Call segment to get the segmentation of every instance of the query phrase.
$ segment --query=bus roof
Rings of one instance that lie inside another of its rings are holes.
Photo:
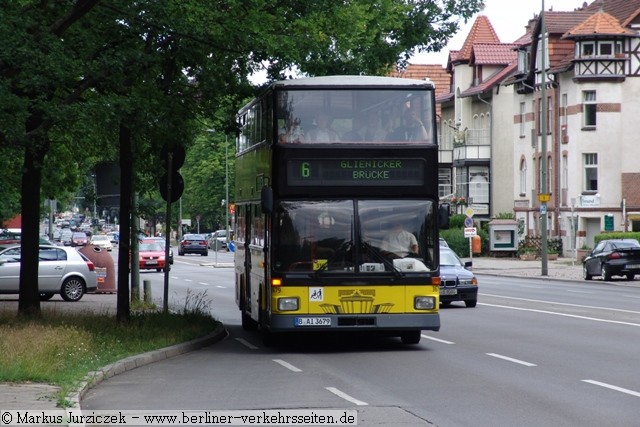
[[[379,86],[383,87],[386,86],[394,88],[405,87],[424,87],[433,88],[434,84],[430,79],[426,78],[424,80],[401,78],[377,76],[339,75],[333,76],[324,76],[293,79],[278,81],[273,83],[273,88],[285,88],[289,89],[298,87],[303,88],[332,86],[345,88],[362,86],[366,87]]]

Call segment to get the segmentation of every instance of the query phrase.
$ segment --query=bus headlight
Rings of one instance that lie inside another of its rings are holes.
[[[284,297],[278,299],[278,304],[277,304],[279,312],[280,311],[295,311],[299,309],[299,302],[297,297]]]
[[[436,297],[426,296],[417,296],[415,297],[414,298],[414,308],[418,310],[430,310],[435,308],[436,301]]]

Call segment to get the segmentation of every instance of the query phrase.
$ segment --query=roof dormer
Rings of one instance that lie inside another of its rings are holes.
[[[615,17],[601,10],[590,17],[564,34],[563,39],[575,40],[574,65],[574,81],[596,81],[609,80],[620,81],[624,80],[627,73],[629,42],[632,37],[637,37],[636,33],[623,27]]]

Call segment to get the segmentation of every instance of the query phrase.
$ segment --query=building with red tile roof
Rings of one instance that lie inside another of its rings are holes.
[[[460,50],[450,51],[446,69],[450,83],[445,91],[438,91],[437,98],[441,116],[439,133],[441,197],[458,196],[467,200],[467,205],[474,209],[474,220],[487,220],[501,212],[512,212],[523,225],[527,235],[540,235],[541,214],[547,216],[548,236],[562,240],[566,255],[571,255],[570,249],[585,244],[593,247],[594,236],[605,230],[605,217],[612,216],[614,231],[640,230],[640,172],[636,160],[640,155],[636,135],[640,134],[640,97],[640,0],[595,0],[574,11],[546,11],[525,23],[525,34],[511,43],[500,43],[488,17],[481,15],[477,17]],[[540,202],[543,178],[549,195],[549,202]],[[577,232],[570,231],[569,224],[577,220]],[[540,70],[544,53],[545,71]],[[543,122],[547,133],[541,133]]]
[[[531,42],[518,48],[519,65],[513,77],[504,83],[515,87],[514,135],[519,135],[523,143],[514,145],[514,168],[517,172],[514,192],[514,211],[518,219],[524,223],[528,234],[540,235],[540,212],[546,210],[549,235],[561,238],[566,250],[584,245],[593,246],[595,235],[605,230],[604,217],[612,216],[615,230],[640,229],[640,189],[640,175],[636,162],[629,158],[640,156],[635,135],[640,133],[640,124],[636,118],[640,111],[640,106],[635,93],[640,93],[640,58],[634,52],[640,51],[640,42],[637,30],[640,23],[640,0],[598,0],[578,10],[570,12],[545,11],[543,20],[537,17],[531,33]],[[538,198],[545,174],[550,201],[542,203]],[[576,236],[568,227],[572,210],[579,219]],[[541,69],[541,34],[545,34],[545,74]],[[540,134],[543,121],[547,130],[546,135]],[[544,85],[546,100],[541,96]],[[546,162],[547,170],[540,169]]]

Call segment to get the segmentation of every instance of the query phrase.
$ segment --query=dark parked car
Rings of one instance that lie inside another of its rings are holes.
[[[640,273],[640,243],[635,239],[612,239],[608,240],[601,240],[592,251],[583,259],[583,278],[586,280],[591,280],[593,276],[601,276],[603,280],[607,281],[611,280],[613,276],[624,276],[629,280],[633,280],[635,275]]]
[[[449,248],[440,246],[440,273],[441,277],[440,294],[440,301],[442,305],[449,305],[454,301],[464,301],[466,307],[475,307],[477,303],[478,286],[476,277],[469,269],[472,265],[471,260],[463,263],[454,251]]]
[[[60,241],[64,246],[71,246],[72,244],[72,240],[73,232],[68,228],[66,228],[61,230]]]
[[[208,256],[208,242],[204,235],[198,234],[185,234],[179,244],[178,251],[178,255],[181,256],[192,253],[197,254],[204,256]]]
[[[97,290],[97,277],[94,264],[84,255],[73,248],[48,245],[41,245],[39,249],[38,285],[41,300],[48,300],[55,294],[60,294],[65,301],[79,301],[86,292],[91,292]],[[13,246],[0,251],[0,294],[19,294],[19,283],[21,259],[21,246]]]

